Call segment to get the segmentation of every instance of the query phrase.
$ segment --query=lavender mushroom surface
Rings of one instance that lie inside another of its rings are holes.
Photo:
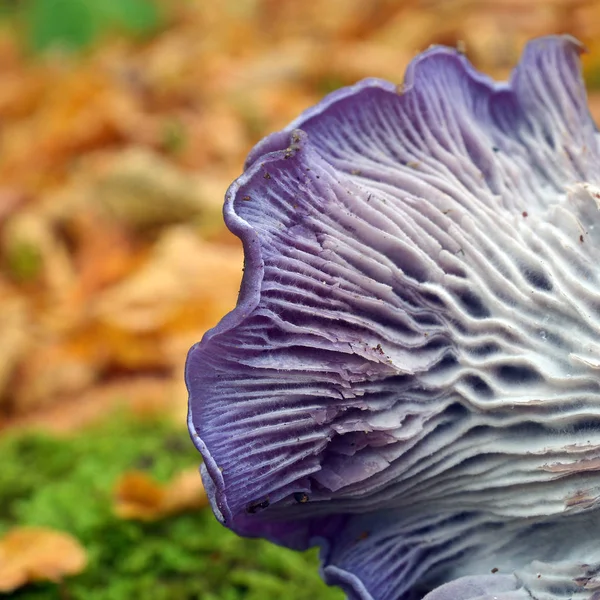
[[[251,151],[244,173],[228,190],[224,212],[227,226],[243,240],[246,262],[238,306],[190,350],[186,369],[191,437],[204,457],[202,476],[217,518],[241,536],[260,536],[298,550],[321,545],[323,579],[344,589],[349,598],[384,600],[517,600],[600,599],[600,136],[589,114],[579,63],[580,45],[568,36],[531,41],[508,83],[496,83],[476,71],[456,50],[435,47],[418,56],[408,68],[403,86],[372,78],[333,93],[284,129],[264,139]]]

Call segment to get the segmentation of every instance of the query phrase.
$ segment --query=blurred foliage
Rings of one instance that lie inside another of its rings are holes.
[[[329,92],[371,75],[398,82],[414,54],[435,43],[462,47],[476,67],[498,79],[507,78],[528,38],[568,30],[590,47],[584,63],[593,115],[600,116],[600,4],[594,0],[498,0],[483,3],[460,0],[313,0],[225,0],[216,3],[203,0],[0,0],[5,16],[0,28],[0,119],[2,123],[0,165],[0,425],[29,414],[48,422],[83,411],[89,403],[80,401],[124,374],[142,378],[158,372],[179,383],[187,349],[236,304],[243,258],[240,244],[222,225],[223,194],[239,174],[249,149],[268,133],[279,130]],[[73,409],[46,413],[69,400]],[[74,57],[60,48],[85,49]],[[164,393],[165,407],[173,404],[172,396]]]
[[[24,0],[20,2],[3,0],[0,4],[0,15],[19,19],[25,32],[27,44],[32,51],[39,52],[55,48],[71,50],[79,50],[89,47],[106,33],[115,31],[138,36],[146,36],[157,31],[162,23],[162,16],[155,0]]]
[[[209,508],[151,523],[122,520],[114,515],[112,507],[114,485],[120,474],[130,469],[143,469],[164,482],[177,472],[197,462],[197,454],[189,442],[186,433],[161,420],[115,418],[111,422],[71,438],[57,438],[35,433],[12,433],[0,440],[0,454],[3,464],[0,474],[0,535],[14,524],[44,526],[71,533],[82,542],[89,555],[89,566],[83,573],[60,584],[34,584],[8,595],[6,599],[49,600],[67,598],[74,600],[128,599],[132,598],[226,600],[278,600],[284,597],[292,600],[341,599],[341,592],[326,587],[318,577],[316,552],[300,554],[257,540],[242,540],[216,522]]]

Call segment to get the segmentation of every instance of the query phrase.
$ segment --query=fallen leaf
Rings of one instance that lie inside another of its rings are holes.
[[[78,574],[84,569],[87,563],[86,551],[76,539],[69,534],[46,528],[30,527],[18,527],[11,530],[0,539],[0,592],[11,592],[31,582],[38,581],[59,581],[65,576]]]
[[[207,496],[196,468],[183,471],[166,484],[161,484],[144,472],[138,471],[126,472],[117,483],[115,494],[115,512],[120,518],[153,521],[173,514],[205,507],[208,503]]]
[[[62,395],[58,401],[39,406],[34,410],[24,411],[24,414],[12,412],[10,419],[0,420],[0,436],[7,429],[28,430],[35,429],[60,435],[70,434],[101,420],[106,419],[106,415],[118,411],[130,412],[138,418],[155,418],[159,415],[172,414],[175,421],[181,423],[187,413],[187,389],[179,377],[175,382],[171,379],[152,375],[135,375],[125,378],[120,378],[93,386],[82,392]]]
[[[30,317],[29,310],[27,304],[23,299],[9,293],[0,287],[0,301],[2,305],[2,311],[0,315],[0,408],[8,402],[8,388],[18,365],[26,357],[30,344],[27,333]]]
[[[25,354],[21,359],[7,391],[11,401],[10,407],[14,416],[38,410],[53,403],[58,396],[63,398],[73,395],[80,395],[98,379],[101,362],[79,350],[75,344],[50,340],[36,340],[37,343],[25,345]]]
[[[166,230],[157,241],[146,264],[136,272],[116,286],[107,289],[94,300],[91,308],[99,322],[117,329],[137,335],[141,335],[169,329],[170,324],[179,321],[182,314],[186,314],[187,329],[203,330],[218,320],[225,310],[233,307],[238,293],[242,262],[241,247],[232,248],[208,243],[200,239],[189,226],[177,226]]]
[[[590,95],[589,100],[590,110],[596,122],[600,122],[600,92],[595,92]]]
[[[159,155],[147,149],[133,148],[113,155],[98,173],[93,187],[92,198],[93,205],[98,206],[116,221],[140,229],[167,225],[171,223],[190,220],[202,212],[203,204],[193,177],[175,167]]]

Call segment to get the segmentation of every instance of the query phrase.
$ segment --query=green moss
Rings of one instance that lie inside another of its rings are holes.
[[[43,264],[42,257],[38,248],[33,245],[26,242],[14,244],[7,249],[7,271],[18,281],[24,283],[30,282],[37,279],[41,271]]]
[[[591,91],[595,91],[600,89],[600,69],[596,68],[591,70],[587,70],[585,73],[585,81],[587,88]]]
[[[161,142],[162,146],[167,153],[176,155],[181,153],[185,148],[188,141],[187,133],[181,121],[175,118],[171,118],[163,123],[161,134]]]
[[[0,0],[0,18],[5,17],[16,26],[17,31],[24,36],[28,47],[37,53],[53,49],[76,51],[85,50],[108,34],[117,33],[135,37],[145,37],[157,32],[165,21],[157,0],[22,0],[9,3],[5,0]]]
[[[350,83],[340,76],[333,74],[323,77],[316,82],[316,89],[319,94],[328,94]]]
[[[145,469],[162,481],[199,461],[185,433],[161,421],[137,420],[121,417],[104,426],[68,439],[58,439],[37,433],[10,435],[0,439],[0,533],[13,525],[43,525],[72,533],[83,543],[89,553],[90,563],[85,572],[58,585],[50,584],[31,585],[5,597],[9,599],[46,600],[127,600],[140,597],[156,600],[264,600],[285,598],[292,600],[339,600],[344,594],[324,585],[319,578],[316,553],[294,553],[260,540],[247,540],[239,538],[221,526],[208,509],[174,517],[154,523],[140,523],[118,519],[112,513],[112,491],[116,480],[126,469]]]

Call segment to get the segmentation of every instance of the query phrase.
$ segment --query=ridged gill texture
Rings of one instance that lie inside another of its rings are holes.
[[[186,370],[190,435],[204,457],[202,475],[217,518],[242,536],[260,536],[298,550],[321,545],[323,579],[344,589],[352,600],[600,600],[600,137],[589,115],[579,64],[580,44],[565,35],[532,41],[508,83],[495,83],[479,73],[454,49],[435,47],[418,56],[409,66],[402,87],[372,78],[333,93],[285,129],[266,138],[252,150],[243,175],[228,189],[224,212],[228,227],[243,240],[246,260],[238,306],[190,350]]]

